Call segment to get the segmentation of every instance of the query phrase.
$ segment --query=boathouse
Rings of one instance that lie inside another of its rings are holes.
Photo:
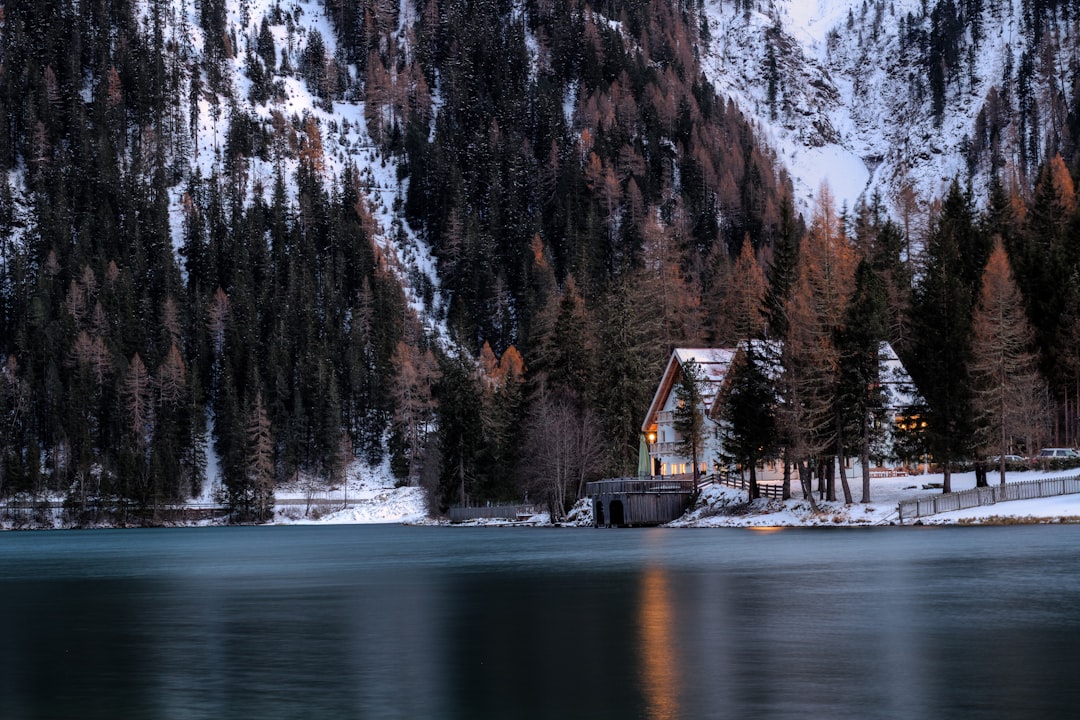
[[[587,494],[592,499],[595,527],[620,527],[651,526],[670,522],[678,518],[688,510],[694,500],[697,490],[693,479],[656,477],[652,478],[622,478],[597,481],[587,483]]]

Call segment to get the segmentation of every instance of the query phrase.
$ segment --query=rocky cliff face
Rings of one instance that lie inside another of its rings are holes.
[[[860,198],[878,192],[887,206],[899,215],[915,195],[924,202],[941,196],[953,177],[972,184],[977,198],[983,198],[993,173],[1006,185],[1029,186],[1042,160],[1059,151],[1068,163],[1075,152],[1071,119],[1078,33],[1075,3],[1010,0],[841,0],[835,1],[765,0],[758,2],[710,2],[707,7],[709,39],[702,51],[707,74],[721,94],[729,95],[752,118],[791,172],[800,206],[805,209],[822,181],[828,181],[836,197],[851,206]]]

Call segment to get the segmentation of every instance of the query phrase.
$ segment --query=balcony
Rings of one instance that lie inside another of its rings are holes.
[[[649,453],[651,457],[672,456],[683,456],[680,448],[681,442],[664,442],[662,443],[654,443],[649,446]]]

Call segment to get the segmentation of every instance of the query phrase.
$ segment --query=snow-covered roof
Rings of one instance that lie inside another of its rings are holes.
[[[681,369],[687,362],[694,361],[700,369],[703,381],[701,390],[706,417],[713,417],[715,400],[723,385],[732,364],[741,348],[677,348],[673,351],[642,425],[642,433],[648,433],[656,423],[657,416],[663,409],[671,392],[681,376]],[[882,342],[879,347],[880,380],[885,397],[884,406],[892,411],[900,411],[918,401],[920,397],[914,383],[890,343]],[[752,344],[765,365],[765,374],[777,380],[782,372],[779,343],[753,339]]]
[[[699,367],[703,380],[701,389],[706,415],[710,410],[737,350],[729,348],[676,348],[672,353],[642,426],[642,432],[647,432],[656,422],[656,416],[663,408],[675,384],[681,376],[681,369],[688,362],[692,361]]]
[[[889,342],[882,342],[879,347],[880,382],[883,390],[885,407],[893,411],[899,411],[916,403],[920,397],[913,381]]]

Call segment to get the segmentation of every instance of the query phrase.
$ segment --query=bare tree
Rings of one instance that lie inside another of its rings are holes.
[[[437,362],[431,350],[422,351],[415,346],[399,340],[391,361],[397,372],[391,384],[390,394],[394,403],[393,430],[401,435],[407,455],[407,480],[410,485],[417,485],[426,443],[426,437],[433,423],[436,404],[431,389],[440,376]]]
[[[121,381],[121,398],[129,427],[136,442],[136,446],[142,451],[149,442],[153,424],[153,410],[151,392],[151,377],[139,354],[135,352]]]
[[[245,480],[238,497],[234,499],[234,507],[244,520],[265,521],[272,517],[274,500],[274,475],[273,442],[269,418],[259,392],[248,415],[246,430],[248,448],[245,466]]]
[[[589,410],[581,410],[565,393],[555,392],[543,396],[526,422],[524,447],[521,460],[523,477],[527,491],[546,499],[554,522],[564,518],[572,492],[576,498],[583,496],[586,480],[600,467],[604,457],[604,448],[597,420]]]

